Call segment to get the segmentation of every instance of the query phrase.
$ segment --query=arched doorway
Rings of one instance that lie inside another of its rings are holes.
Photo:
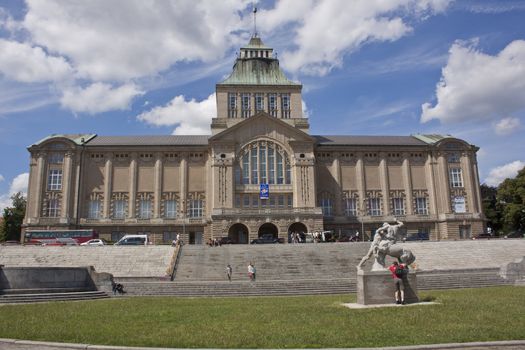
[[[288,242],[292,244],[292,233],[295,232],[299,234],[302,242],[306,241],[305,240],[305,235],[308,231],[307,226],[300,222],[295,222],[289,226],[288,233]]]
[[[228,237],[234,241],[235,243],[242,244],[248,244],[248,228],[244,225],[240,223],[235,223],[237,224],[232,225],[229,230],[228,233]]]
[[[270,236],[274,238],[278,238],[278,229],[274,224],[270,223],[266,223],[261,226],[260,227],[258,231],[258,237],[266,236]]]

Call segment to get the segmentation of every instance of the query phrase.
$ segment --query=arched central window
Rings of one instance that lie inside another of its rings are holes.
[[[260,140],[253,142],[246,146],[241,150],[238,162],[238,169],[236,172],[236,182],[239,184],[291,184],[291,172],[289,156],[280,146],[273,142]]]

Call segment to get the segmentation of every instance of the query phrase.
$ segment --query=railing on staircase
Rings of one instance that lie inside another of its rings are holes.
[[[177,244],[176,246],[166,274],[168,276],[170,276],[170,280],[172,281],[174,280],[179,260],[180,252],[182,248],[182,244]]]

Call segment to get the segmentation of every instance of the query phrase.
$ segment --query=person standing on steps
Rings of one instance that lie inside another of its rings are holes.
[[[230,264],[228,264],[226,268],[226,271],[229,282],[231,282],[232,274],[232,268]]]
[[[248,266],[248,273],[250,280],[251,281],[255,281],[256,277],[256,271],[255,267],[251,261]]]

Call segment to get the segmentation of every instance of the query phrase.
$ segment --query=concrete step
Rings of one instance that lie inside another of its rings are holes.
[[[35,293],[23,294],[12,294],[0,295],[0,304],[23,303],[35,303],[40,302],[63,301],[93,300],[97,299],[108,298],[110,297],[104,292],[98,291],[90,291],[86,292],[69,292],[47,293],[33,294]]]
[[[49,294],[68,293],[83,292],[87,292],[94,291],[90,288],[40,288],[36,289],[6,289],[0,290],[0,296],[4,295],[39,294]]]

